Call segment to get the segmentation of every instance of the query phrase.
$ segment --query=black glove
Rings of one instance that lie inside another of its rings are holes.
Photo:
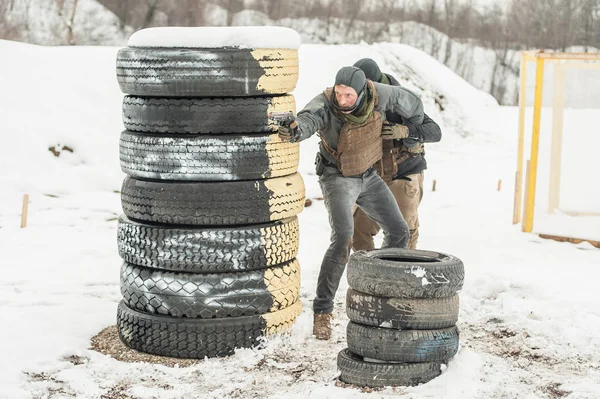
[[[280,138],[284,141],[295,142],[299,141],[300,137],[300,133],[298,127],[298,122],[293,118],[283,121],[279,127],[278,132]]]

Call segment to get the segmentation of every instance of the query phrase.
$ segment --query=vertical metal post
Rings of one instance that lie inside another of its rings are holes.
[[[517,169],[515,177],[515,187],[513,213],[513,224],[518,224],[520,221],[522,206],[522,187],[524,143],[525,110],[526,106],[526,71],[528,59],[528,54],[522,51],[521,56],[520,83],[519,106],[518,146]]]
[[[548,202],[548,211],[551,215],[555,210],[559,208],[562,156],[563,128],[564,100],[565,65],[559,61],[555,64],[554,71],[553,110],[553,115],[552,138],[550,160],[550,178]]]
[[[533,228],[537,172],[539,148],[539,142],[541,115],[544,69],[544,59],[536,57],[536,79],[534,101],[534,109],[532,134],[531,153],[529,163],[530,168],[527,180],[527,191],[525,201],[525,205],[522,228],[522,232],[531,232]]]

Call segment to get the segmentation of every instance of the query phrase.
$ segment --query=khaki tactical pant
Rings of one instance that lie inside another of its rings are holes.
[[[415,249],[417,244],[419,233],[418,207],[423,197],[423,184],[424,172],[407,176],[412,181],[404,180],[394,180],[388,184],[397,202],[401,212],[408,225],[410,232],[410,236],[408,246],[409,249]],[[354,214],[354,225],[353,248],[355,251],[362,250],[369,250],[374,249],[374,241],[373,237],[380,231],[379,225],[370,219],[360,208],[356,207]]]

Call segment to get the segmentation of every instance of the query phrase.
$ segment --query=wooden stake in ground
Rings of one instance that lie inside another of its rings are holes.
[[[432,191],[435,192],[436,190],[436,180],[433,180]]]
[[[25,228],[27,223],[28,204],[28,200],[29,198],[28,194],[25,194],[23,197],[22,209],[21,228]]]
[[[502,184],[502,180],[498,180],[497,191],[501,191]]]

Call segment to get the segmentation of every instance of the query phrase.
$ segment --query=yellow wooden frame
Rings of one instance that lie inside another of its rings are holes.
[[[513,220],[513,225],[521,222],[521,210],[523,215],[522,222],[522,231],[531,232],[533,228],[534,210],[538,159],[544,67],[545,62],[554,62],[564,60],[589,61],[600,61],[600,53],[547,53],[542,50],[521,52],[520,88],[519,103],[519,126],[517,164],[517,171],[515,177],[515,190]],[[521,208],[522,198],[525,125],[526,68],[528,62],[536,62],[536,81],[535,86],[531,152],[529,161],[527,163],[525,187],[525,204],[523,212]],[[553,119],[552,158],[550,174],[549,212],[553,212],[558,206],[558,195],[560,184],[560,161],[562,137],[562,114],[554,111]],[[555,90],[558,90],[558,96],[553,97],[553,108],[560,109],[563,105],[563,98],[561,94],[564,90],[564,67],[557,68],[558,78],[555,82]],[[585,67],[590,64],[578,63],[578,67]]]

